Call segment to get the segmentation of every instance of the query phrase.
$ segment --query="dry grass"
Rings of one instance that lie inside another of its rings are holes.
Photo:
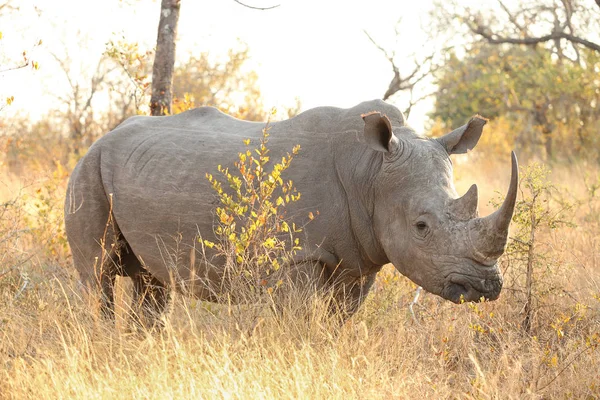
[[[178,296],[163,332],[132,331],[126,317],[127,298],[121,291],[116,327],[103,321],[89,304],[94,299],[82,299],[56,224],[63,202],[58,194],[65,178],[60,174],[33,182],[21,195],[13,182],[2,190],[1,204],[16,198],[2,216],[0,282],[0,398],[435,398],[600,398],[600,216],[592,214],[600,200],[587,195],[580,168],[555,170],[553,177],[557,183],[570,182],[569,196],[581,202],[575,217],[578,227],[543,233],[544,251],[560,265],[546,282],[556,288],[539,303],[531,336],[524,334],[521,326],[523,305],[517,293],[508,286],[498,302],[455,306],[430,295],[424,295],[416,308],[417,324],[406,308],[414,295],[415,286],[386,267],[363,309],[342,327],[326,317],[323,305],[315,299],[306,318],[285,317],[282,321],[275,320],[265,307],[250,309],[213,305]],[[480,192],[490,198],[494,190],[505,190],[509,176],[507,163],[480,166],[458,165],[459,190],[462,194],[474,179],[480,186]],[[585,172],[597,177],[600,171],[587,165]],[[41,213],[35,203],[46,192]],[[489,210],[485,197],[481,200],[483,215]]]

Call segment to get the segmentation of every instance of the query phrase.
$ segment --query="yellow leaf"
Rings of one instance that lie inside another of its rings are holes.
[[[309,212],[308,216],[310,220],[313,220],[314,218],[314,216],[312,212]]]
[[[247,139],[243,141],[246,146],[248,146],[250,143],[250,139]]]
[[[0,30],[0,41],[3,37],[3,34]]]
[[[276,243],[276,242],[275,238],[271,237],[265,240],[263,244],[264,246],[265,247],[270,249],[275,247]]]

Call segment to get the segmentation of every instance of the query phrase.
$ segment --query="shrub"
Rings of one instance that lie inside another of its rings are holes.
[[[300,242],[296,234],[303,230],[294,223],[286,220],[284,208],[289,204],[298,201],[301,196],[291,180],[284,180],[282,175],[290,166],[294,156],[301,150],[299,145],[293,147],[291,153],[286,153],[279,162],[273,162],[270,166],[270,151],[267,147],[270,127],[267,122],[257,148],[253,149],[249,148],[238,155],[234,171],[220,165],[217,169],[227,183],[225,187],[217,177],[207,173],[206,176],[217,196],[220,204],[216,209],[215,233],[218,241],[201,240],[204,246],[215,249],[225,260],[225,278],[229,283],[229,292],[251,292],[258,295],[257,288],[263,288],[270,294],[283,283],[280,279],[273,282],[270,277],[284,265],[288,264],[297,251],[301,249]],[[251,141],[248,139],[243,142],[249,147]]]
[[[557,188],[548,178],[550,171],[544,164],[534,163],[521,169],[521,180],[519,186],[521,196],[517,201],[513,218],[513,232],[509,240],[506,251],[507,273],[510,279],[508,283],[512,290],[522,294],[521,300],[524,304],[524,315],[522,325],[525,332],[531,333],[533,318],[536,306],[544,297],[557,289],[552,283],[550,279],[557,269],[561,267],[547,252],[543,250],[544,244],[539,238],[540,230],[553,230],[563,227],[575,227],[568,217],[572,214],[573,205],[566,201],[551,197],[557,193]],[[491,200],[495,206],[499,206],[500,199]]]

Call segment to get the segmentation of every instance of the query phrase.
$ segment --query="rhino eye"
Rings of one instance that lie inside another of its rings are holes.
[[[423,221],[418,221],[415,225],[420,234],[421,233],[426,233],[428,227],[426,223]]]

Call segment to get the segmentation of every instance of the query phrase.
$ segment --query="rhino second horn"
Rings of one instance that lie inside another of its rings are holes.
[[[469,189],[462,197],[452,200],[450,204],[449,210],[451,214],[461,219],[466,220],[474,218],[478,216],[478,189],[476,184],[473,184]]]
[[[518,189],[518,163],[515,153],[511,151],[511,161],[512,167],[510,184],[507,195],[503,203],[499,209],[487,217],[474,219],[470,221],[470,226],[469,233],[476,252],[483,256],[486,260],[490,261],[498,259],[504,251],[507,239],[509,226],[513,215]]]

